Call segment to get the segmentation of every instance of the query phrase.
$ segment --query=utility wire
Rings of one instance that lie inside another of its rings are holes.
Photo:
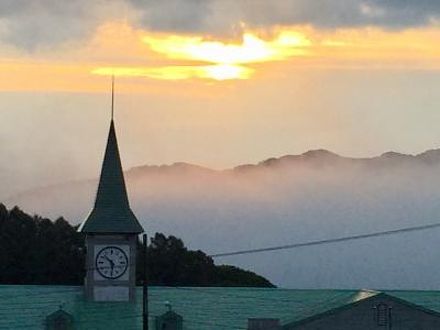
[[[276,246],[236,251],[219,253],[208,255],[208,257],[215,258],[222,257],[257,253],[266,252],[289,249],[312,246],[322,245],[362,239],[385,236],[394,235],[403,233],[434,229],[440,227],[440,223],[433,223],[425,225],[408,227],[385,231],[376,232],[335,238],[320,240]],[[113,267],[115,268],[136,266],[136,261],[135,261],[126,265],[119,265]],[[96,270],[98,267],[85,267],[84,271]],[[110,266],[102,266],[101,269],[110,268]],[[19,272],[28,273],[25,269]]]
[[[409,232],[419,231],[423,230],[432,229],[440,227],[440,223],[434,223],[432,224],[403,228],[385,231],[349,236],[314,241],[299,243],[295,243],[284,245],[253,249],[236,251],[223,253],[218,253],[209,255],[209,257],[214,258],[230,256],[249,254],[281,250],[320,245],[336,243],[355,240],[399,234]]]
[[[410,232],[432,229],[440,227],[440,223],[434,223],[425,225],[408,227],[384,231],[349,236],[320,240],[276,246],[252,249],[218,253],[207,255],[209,257],[214,258],[238,255],[266,252],[289,249],[312,246],[336,243],[369,238],[393,235]],[[101,266],[100,269],[117,268],[128,268],[137,265],[136,260],[126,265],[115,265],[114,267],[108,266]],[[97,267],[85,267],[84,271],[96,270],[99,268]],[[28,271],[24,270],[14,271],[16,272],[29,273]]]
[[[242,250],[231,252],[219,253],[210,255],[208,256],[214,258],[221,257],[239,255],[273,251],[320,245],[328,244],[361,239],[384,236],[393,235],[402,233],[418,231],[432,229],[440,227],[440,223],[430,224],[403,228],[385,231],[356,235],[330,239],[321,240],[299,243],[255,249],[246,250]],[[52,294],[57,293],[73,293],[73,289],[61,289],[48,292],[38,292],[26,293],[27,296],[35,296]],[[169,286],[173,288],[185,290],[195,290],[207,292],[201,288],[195,288],[176,286]],[[95,270],[97,267],[89,267],[85,270]],[[129,267],[135,265],[134,261],[128,265]],[[11,294],[11,298],[18,296],[15,294]],[[2,298],[9,298],[8,296],[2,296]],[[218,294],[213,292],[208,292],[211,294]],[[242,295],[241,298],[245,298]]]

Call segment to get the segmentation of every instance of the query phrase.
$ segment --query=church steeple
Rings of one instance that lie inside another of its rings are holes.
[[[130,208],[122,169],[113,119],[112,118],[110,125],[106,149],[97,193],[94,207],[90,214],[80,227],[80,231],[86,233],[134,233],[138,234],[144,231]]]
[[[106,149],[97,193],[94,207],[88,217],[82,224],[79,230],[85,233],[129,233],[138,234],[144,231],[130,208],[122,169],[113,118],[114,114],[114,78],[112,75],[111,104],[111,120]]]
[[[86,264],[85,293],[88,300],[95,301],[135,301],[136,273],[136,255],[138,235],[144,231],[131,209],[129,204],[119,152],[113,117],[114,79],[112,79],[112,114],[105,153],[94,207],[89,215],[80,227],[79,231],[85,233],[86,257]]]

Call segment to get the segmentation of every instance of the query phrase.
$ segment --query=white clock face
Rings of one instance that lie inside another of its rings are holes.
[[[116,246],[106,246],[100,250],[96,256],[95,263],[96,268],[99,274],[103,277],[109,279],[116,279],[120,277],[127,271],[128,267],[128,258],[126,253],[120,248]]]

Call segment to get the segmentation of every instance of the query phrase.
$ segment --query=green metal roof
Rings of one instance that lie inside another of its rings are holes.
[[[107,144],[97,193],[94,208],[78,230],[85,233],[142,233],[143,229],[130,208],[124,179],[113,120],[112,119],[110,126]]]
[[[167,312],[166,301],[170,302],[174,311],[183,317],[184,330],[196,330],[247,329],[247,318],[280,318],[283,325],[306,318],[319,313],[367,298],[377,293],[369,291],[341,290],[304,290],[245,288],[181,288],[149,287],[150,329],[153,329],[154,317]],[[22,286],[2,285],[0,289],[0,329],[43,329],[45,317],[57,311],[61,304],[64,311],[74,316],[75,330],[90,329],[105,330],[122,329],[141,329],[142,314],[142,289],[138,287],[136,303],[106,303],[85,301],[82,287],[62,286]],[[389,291],[388,294],[435,311],[440,311],[440,291]]]
[[[378,298],[379,297],[394,301],[400,304],[406,305],[414,309],[420,310],[426,313],[433,314],[440,318],[440,312],[433,309],[430,309],[395,296],[383,292],[371,291],[362,291],[361,293],[354,296],[352,301],[342,305],[336,305],[332,308],[331,305],[326,305],[323,312],[319,312],[296,321],[290,322],[284,325],[283,328],[285,330],[293,329],[297,329],[301,326],[313,321],[325,318],[330,315],[333,315],[341,311],[349,309],[359,304],[374,298]]]

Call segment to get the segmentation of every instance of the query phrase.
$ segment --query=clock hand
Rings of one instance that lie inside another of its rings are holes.
[[[110,264],[111,270],[110,276],[113,276],[113,273],[115,264],[113,260],[108,257],[109,256],[104,255],[104,258],[108,260]]]
[[[108,257],[109,256],[104,255],[104,258],[107,259],[107,260],[110,264],[111,270],[111,274],[113,274],[113,269],[115,265],[113,260]]]

